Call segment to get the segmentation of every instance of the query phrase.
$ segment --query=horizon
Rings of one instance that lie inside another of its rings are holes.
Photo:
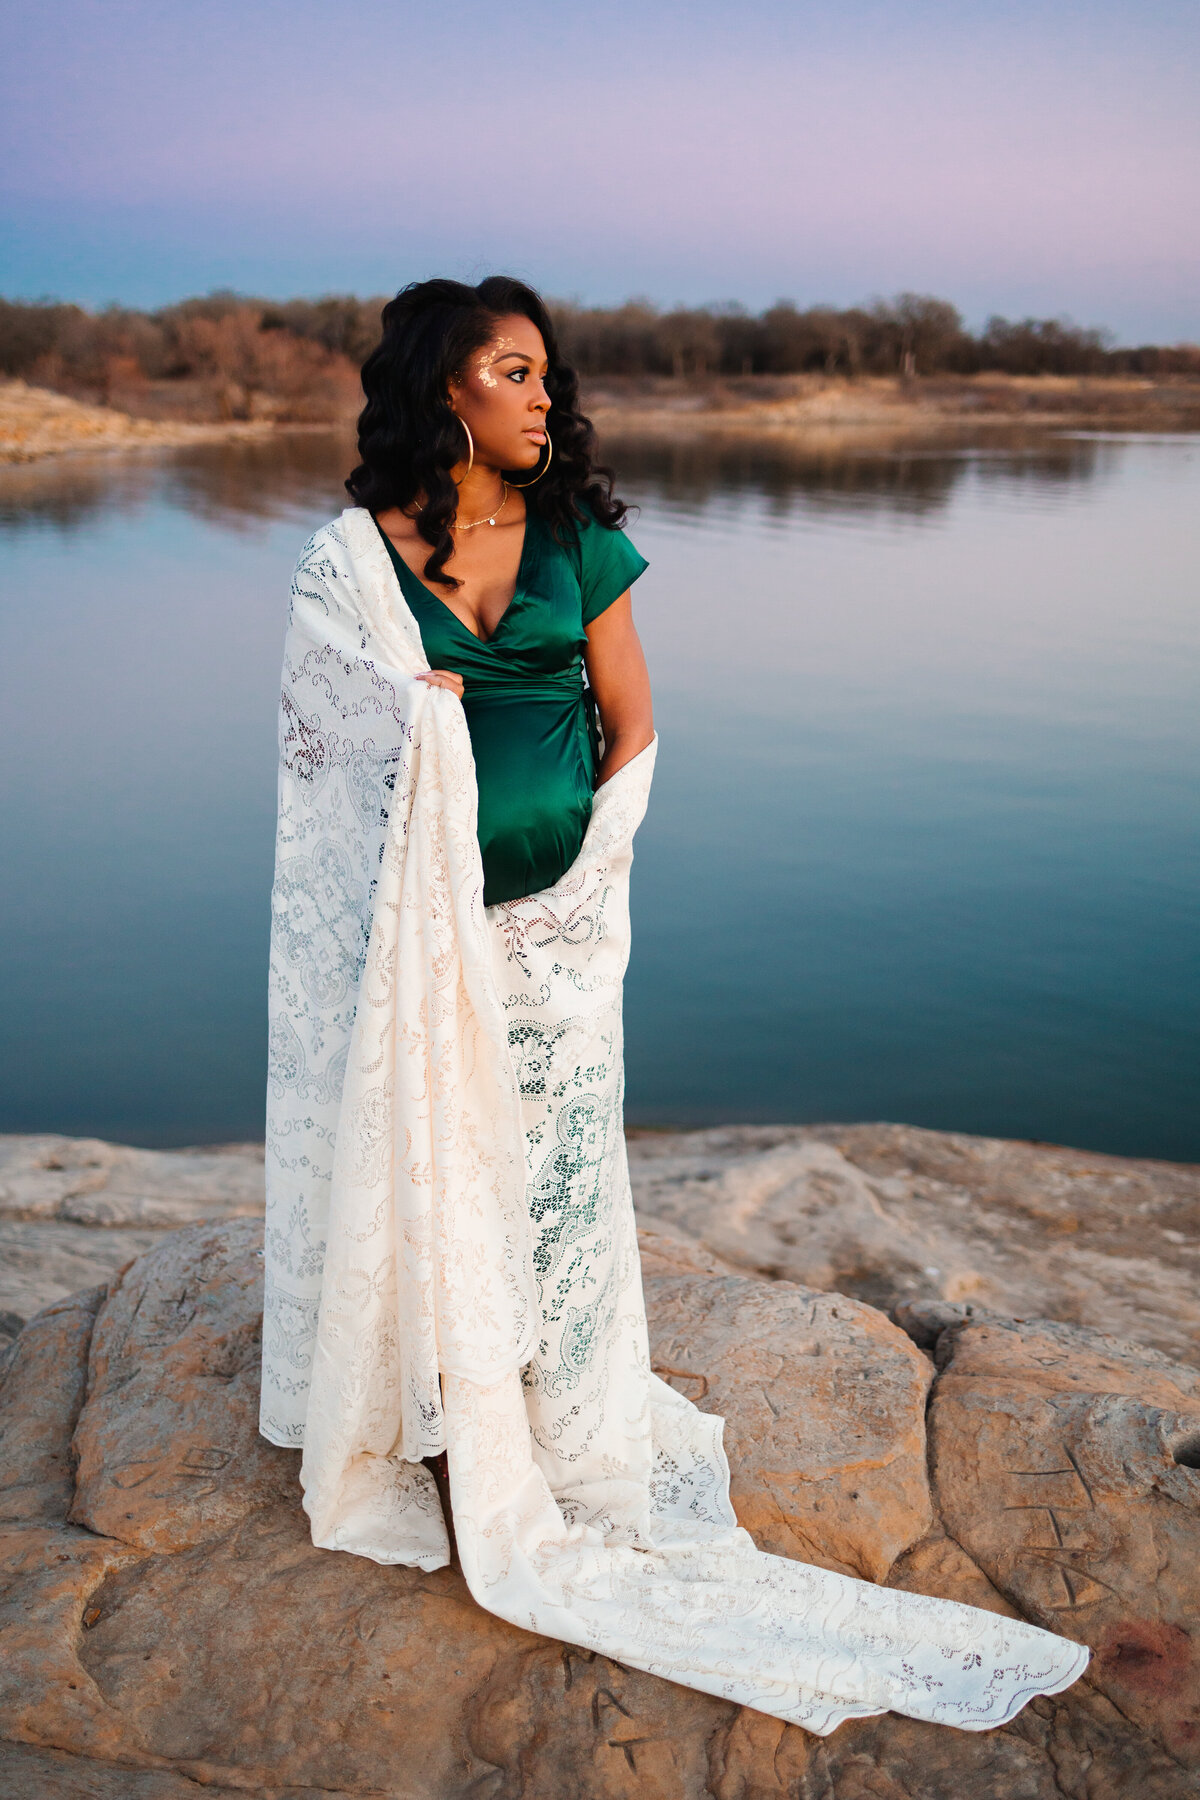
[[[77,306],[91,317],[111,309],[153,315],[192,303],[230,300],[242,305],[279,306],[351,302],[362,305],[377,301],[382,307],[392,296],[392,292],[362,293],[329,290],[307,293],[264,293],[220,287],[201,292],[176,295],[154,306],[136,306],[118,298],[92,304],[57,294],[26,296],[0,292],[0,304],[27,306]],[[733,297],[716,298],[690,303],[684,301],[664,302],[644,294],[629,294],[606,305],[580,296],[545,292],[540,295],[548,307],[572,307],[585,312],[614,312],[626,307],[645,307],[661,317],[677,309],[716,313],[733,307],[750,318],[760,317],[772,306],[794,306],[801,314],[826,310],[842,312],[889,306],[911,295],[873,292],[843,306],[824,300],[780,293],[765,306],[754,308]],[[1013,323],[1055,323],[1074,330],[1100,332],[1111,351],[1150,346],[1148,339],[1122,341],[1103,321],[1080,319],[1062,311],[1011,319],[992,308],[973,320],[959,307],[963,331],[972,337],[981,337],[992,319]],[[1180,339],[1159,348],[1190,348],[1200,340],[1200,331],[1195,339]],[[957,304],[950,296],[923,294],[914,297]],[[476,280],[493,273],[509,274],[511,270],[486,270],[476,274]]]
[[[988,316],[1062,318],[1110,329],[1119,343],[1195,341],[1200,329],[1200,118],[1200,15],[1182,0],[1097,0],[1085,16],[1017,0],[966,13],[946,0],[852,0],[836,13],[757,0],[733,18],[713,0],[661,1],[649,14],[615,0],[602,19],[527,0],[499,26],[482,0],[463,0],[452,27],[415,6],[366,4],[335,34],[316,0],[265,0],[250,13],[227,0],[199,0],[184,23],[145,0],[65,0],[53,14],[23,12],[12,23],[0,212],[0,287],[9,297],[152,308],[223,288],[267,299],[394,292],[408,279],[436,272],[471,280],[503,267],[557,298],[606,308],[639,293],[665,309],[737,300],[756,313],[782,296],[841,308],[902,290],[951,297],[973,330]]]

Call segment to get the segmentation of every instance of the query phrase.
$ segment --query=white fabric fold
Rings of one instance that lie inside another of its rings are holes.
[[[1067,1686],[1087,1664],[1087,1650],[1038,1628],[953,1603],[893,1592],[758,1551],[733,1514],[719,1419],[704,1414],[652,1374],[623,1133],[622,988],[629,950],[628,890],[633,838],[646,807],[658,739],[598,788],[580,856],[550,890],[485,910],[473,759],[459,700],[414,678],[428,663],[375,523],[353,508],[312,538],[297,564],[283,675],[278,839],[272,928],[262,1431],[273,1442],[302,1448],[301,1484],[315,1544],[430,1569],[449,1560],[447,1529],[425,1458],[447,1449],[457,1545],[470,1590],[482,1606],[514,1622],[826,1733],[846,1717],[891,1709],[976,1730],[1002,1723],[1031,1697]]]

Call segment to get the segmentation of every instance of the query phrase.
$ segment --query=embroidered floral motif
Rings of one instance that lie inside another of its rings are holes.
[[[286,859],[277,871],[274,894],[274,913],[281,953],[301,971],[301,981],[310,996],[320,1007],[338,1002],[357,981],[366,947],[363,886],[355,880],[349,859],[337,845],[325,840],[316,846],[311,856],[299,855]]]

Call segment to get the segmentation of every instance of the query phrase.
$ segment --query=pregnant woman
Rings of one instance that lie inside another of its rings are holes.
[[[890,1710],[974,1730],[1000,1725],[1036,1694],[1059,1692],[1084,1670],[1087,1650],[1038,1627],[954,1603],[902,1593],[759,1551],[732,1512],[720,1419],[703,1413],[652,1373],[622,1126],[621,992],[629,952],[628,873],[658,743],[628,589],[642,571],[542,301],[523,284],[496,276],[474,288],[445,280],[414,284],[385,308],[383,341],[364,366],[359,467],[347,484],[356,503],[306,545],[294,576],[281,705],[279,817],[272,928],[262,1433],[301,1451],[303,1502],[317,1546],[431,1570],[451,1560],[447,1518],[430,1463],[445,1456],[457,1553],[474,1599],[514,1623],[827,1734],[846,1718]]]

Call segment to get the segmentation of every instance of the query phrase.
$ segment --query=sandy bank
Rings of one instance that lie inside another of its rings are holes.
[[[59,453],[98,449],[173,446],[245,437],[260,438],[273,430],[269,422],[199,424],[138,418],[114,408],[82,403],[46,389],[29,386],[21,381],[0,381],[0,463],[24,462]]]
[[[608,379],[589,383],[584,404],[603,437],[677,437],[707,434],[749,435],[795,441],[935,439],[1002,428],[1173,431],[1200,430],[1200,383],[1180,379],[1013,377],[988,374],[968,377],[943,376],[907,381],[894,378],[865,378],[855,381],[811,375],[700,380]]]

